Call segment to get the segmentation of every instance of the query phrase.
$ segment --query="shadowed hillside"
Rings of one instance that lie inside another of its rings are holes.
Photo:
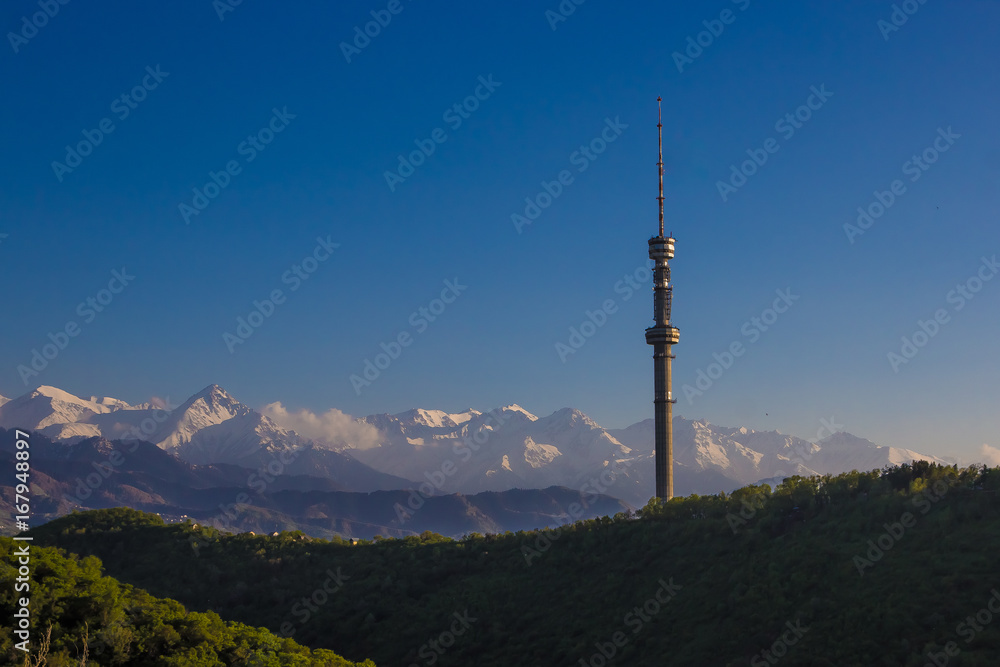
[[[31,599],[28,607],[32,621],[27,645],[34,666],[62,667],[86,665],[173,666],[225,667],[230,665],[279,666],[287,665],[345,667],[356,665],[327,650],[311,651],[288,638],[280,638],[265,629],[222,620],[215,612],[190,612],[175,601],[156,598],[146,592],[103,575],[100,561],[92,556],[81,559],[53,548],[29,547],[31,573],[28,587],[15,592],[12,582],[18,577],[16,564],[26,543],[0,536],[0,579],[11,584],[0,589],[0,611],[8,622],[21,607],[14,598]],[[9,621],[0,632],[0,665],[25,665],[25,653],[14,646],[26,639],[15,636]],[[374,667],[370,661],[358,667]],[[155,554],[149,553],[146,557],[155,561]]]
[[[516,664],[601,665],[605,653],[620,665],[766,665],[850,665],[923,665],[935,655],[961,665],[996,665],[1000,659],[1000,623],[985,623],[1000,606],[1000,573],[995,566],[1000,540],[1000,469],[958,468],[920,464],[821,478],[791,478],[773,492],[768,486],[743,488],[731,495],[678,498],[664,504],[653,501],[635,517],[626,514],[580,522],[551,531],[481,536],[454,541],[432,534],[351,545],[286,533],[277,538],[224,534],[187,525],[163,525],[158,517],[127,510],[89,512],[61,518],[34,531],[37,542],[102,557],[109,572],[154,594],[173,597],[195,609],[215,609],[223,618],[265,626],[312,647],[331,647],[351,659],[370,657],[378,664],[504,665]],[[343,587],[320,600],[308,597],[329,577],[341,578]]]

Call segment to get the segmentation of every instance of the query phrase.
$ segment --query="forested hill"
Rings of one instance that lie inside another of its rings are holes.
[[[304,666],[349,667],[356,665],[327,650],[310,650],[291,639],[279,637],[265,629],[224,621],[215,612],[189,612],[176,601],[155,598],[146,592],[103,575],[100,561],[93,556],[81,558],[50,547],[29,546],[27,562],[32,574],[20,581],[29,585],[15,591],[19,562],[24,563],[23,551],[28,542],[0,536],[0,611],[5,621],[0,632],[0,664],[57,667],[111,665],[154,667],[223,667],[233,665],[264,667]],[[25,639],[13,635],[14,613],[23,606],[15,600],[28,599],[30,663],[25,653],[14,647]],[[154,552],[144,552],[142,558],[158,560]],[[375,667],[370,661],[357,667]]]
[[[163,525],[157,517],[128,510],[102,510],[63,517],[33,531],[37,544],[57,545],[83,555],[98,555],[113,576],[199,610],[212,609],[225,619],[266,627],[312,647],[332,648],[349,659],[371,658],[379,665],[688,665],[912,665],[937,664],[994,666],[1000,663],[1000,601],[1000,469],[938,467],[920,463],[868,473],[852,473],[830,478],[790,479],[776,489],[749,487],[728,495],[679,498],[664,504],[652,501],[636,517],[625,515],[580,522],[551,531],[468,537],[457,542],[434,535],[351,544],[310,539],[294,532],[275,537],[228,535],[186,525]],[[331,580],[338,582],[328,595],[316,594]]]

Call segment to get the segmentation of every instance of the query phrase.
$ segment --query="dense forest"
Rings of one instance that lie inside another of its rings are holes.
[[[86,628],[92,637],[116,637],[116,622],[133,624],[120,649],[132,657],[157,645],[157,627],[172,626],[176,644],[158,644],[173,651],[213,651],[227,664],[255,664],[232,652],[243,643],[276,642],[272,664],[320,664],[326,656],[278,657],[302,649],[247,626],[261,626],[314,649],[329,648],[351,660],[371,659],[378,665],[803,665],[1000,665],[1000,622],[993,623],[994,609],[1000,612],[1000,469],[947,467],[918,463],[878,471],[819,478],[790,478],[777,488],[751,486],[729,494],[652,501],[637,514],[626,513],[538,531],[448,539],[435,534],[360,542],[313,539],[294,531],[277,536],[231,535],[189,524],[166,524],[157,516],[124,509],[92,511],[63,517],[31,531],[36,542],[79,554],[82,561],[39,550],[60,569],[47,575],[50,589],[72,602],[47,606],[40,592],[37,619],[54,619],[53,646],[74,657]],[[150,598],[131,584],[205,614],[186,613],[176,603]],[[127,585],[99,578],[97,556],[108,573]],[[9,617],[11,594],[4,590],[1,612]],[[95,656],[92,664],[141,664],[109,660]],[[147,662],[142,664],[217,664],[210,662]],[[11,639],[5,635],[0,646],[10,656]]]
[[[30,613],[35,620],[30,631],[31,660],[27,664],[54,667],[85,665],[203,666],[252,665],[257,667],[312,666],[349,667],[354,665],[329,650],[311,650],[288,638],[281,638],[265,629],[223,620],[215,612],[189,612],[177,601],[153,597],[145,591],[103,575],[100,561],[94,556],[80,557],[52,547],[30,546],[29,551],[31,573],[28,590],[15,593],[13,583],[17,575],[17,556],[26,543],[0,536],[0,580],[9,584],[0,589],[0,608],[6,620],[0,638],[0,654],[4,664],[19,665],[26,655],[13,647],[19,640],[10,629],[15,610],[15,597],[28,596]],[[142,556],[157,562],[157,554],[147,551]]]

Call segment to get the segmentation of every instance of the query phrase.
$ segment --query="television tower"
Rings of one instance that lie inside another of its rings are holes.
[[[671,352],[671,346],[679,342],[679,330],[670,324],[672,289],[668,260],[673,258],[675,240],[672,236],[664,237],[662,137],[662,113],[660,109],[661,98],[658,96],[658,124],[659,160],[657,164],[659,173],[659,235],[648,239],[649,258],[655,262],[653,273],[654,311],[654,325],[645,330],[646,343],[653,346],[654,374],[655,473],[657,498],[669,500],[674,496],[673,477],[673,451],[672,406],[675,401],[672,396],[671,360],[675,357]]]

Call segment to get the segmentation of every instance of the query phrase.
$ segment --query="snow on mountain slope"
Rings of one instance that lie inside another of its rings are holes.
[[[540,468],[547,464],[551,463],[555,458],[562,455],[559,449],[554,446],[550,445],[536,443],[529,435],[524,441],[525,448],[524,457],[525,461],[533,468]]]
[[[418,408],[403,413],[372,415],[358,421],[338,412],[334,428],[317,431],[342,436],[328,442],[300,437],[289,425],[310,416],[281,409],[265,415],[241,403],[217,385],[210,385],[171,411],[147,403],[135,405],[107,397],[81,398],[47,385],[0,404],[0,426],[36,429],[66,444],[97,436],[109,439],[143,438],[193,464],[233,463],[255,468],[274,460],[278,452],[302,452],[301,472],[346,482],[355,477],[383,489],[412,480],[432,495],[560,486],[610,495],[641,507],[653,493],[653,420],[644,420],[625,429],[606,430],[580,411],[566,407],[542,418],[513,403],[484,413],[470,408],[458,413]],[[944,461],[906,449],[883,447],[846,433],[837,433],[817,443],[772,431],[717,426],[705,421],[674,418],[675,492],[679,495],[728,491],[763,479],[874,469],[915,460]]]
[[[767,478],[782,478],[794,475],[838,474],[854,469],[864,471],[921,460],[945,464],[943,460],[906,449],[878,446],[869,441],[841,431],[817,443],[772,431],[756,431],[743,427],[737,428],[716,426],[707,422],[674,417],[674,449],[675,461],[696,470],[716,472],[742,485],[754,483]],[[627,428],[609,431],[629,446],[648,451],[653,448],[653,420],[646,420]]]
[[[170,434],[156,443],[165,449],[172,449],[189,442],[200,431],[208,427],[220,425],[233,419],[250,416],[253,412],[250,408],[237,401],[217,385],[213,384],[192,396],[183,404],[173,411],[168,421]]]
[[[111,411],[122,409],[131,409],[145,407],[145,405],[139,406],[133,406],[122,400],[116,398],[91,396],[88,400],[91,403],[93,403],[107,407]]]
[[[625,429],[605,430],[578,410],[566,408],[541,419],[515,405],[481,414],[456,427],[448,428],[441,419],[433,429],[418,424],[406,414],[393,416],[381,415],[364,418],[384,435],[381,445],[363,451],[343,450],[372,467],[397,476],[427,482],[423,489],[440,493],[544,487],[553,483],[578,488],[585,484],[607,486],[603,492],[638,506],[644,504],[653,493],[653,420],[642,421]],[[919,459],[940,461],[909,450],[881,447],[844,433],[817,443],[777,432],[718,426],[702,420],[674,419],[674,478],[676,494],[727,492],[744,485],[795,475],[835,474],[853,469],[868,470]]]
[[[123,400],[106,397],[81,398],[54,387],[41,386],[15,399],[0,404],[0,425],[9,428],[27,428],[38,431],[53,439],[69,442],[77,442],[83,439],[98,436],[113,439],[141,438],[152,442],[170,407],[158,408],[152,403],[130,404]]]
[[[394,415],[402,424],[425,426],[431,428],[453,428],[468,421],[481,413],[471,409],[461,413],[451,414],[438,410],[413,409],[406,412]]]
[[[891,447],[881,447],[870,441],[845,432],[838,432],[818,442],[818,450],[809,461],[810,467],[823,474],[832,474],[852,470],[866,471],[881,468],[887,465],[897,465],[917,460],[923,460],[940,464],[948,464],[943,459],[918,453],[908,449]]]
[[[444,417],[433,420],[433,427],[423,425],[426,420],[415,418],[415,411],[394,415],[372,415],[364,420],[379,429],[384,439],[378,447],[342,450],[373,468],[390,474],[430,483],[434,493],[504,491],[513,488],[545,488],[554,484],[578,488],[590,478],[603,472],[610,463],[629,457],[631,452],[586,415],[568,407],[541,419],[515,403],[488,412],[468,411],[470,419],[448,426]]]
[[[509,404],[498,409],[505,412],[521,413],[521,414],[530,421],[537,421],[538,417],[517,404]]]
[[[87,417],[97,414],[107,413],[119,408],[118,403],[127,408],[128,404],[112,399],[89,400],[80,398],[57,388],[43,385],[21,396],[6,402],[0,406],[0,426],[7,428],[25,428],[35,430],[41,430],[50,425],[68,424],[86,420]]]
[[[214,383],[194,395],[172,412],[160,431],[165,435],[154,442],[165,451],[174,451],[179,457],[196,464],[225,462],[236,463],[264,448],[290,449],[303,446],[307,443],[293,432],[280,427],[270,419],[238,401]]]
[[[78,423],[56,424],[52,424],[40,430],[41,433],[54,440],[67,441],[77,441],[93,437],[98,437],[102,435],[102,432],[98,426],[94,424],[85,422],[76,422]]]
[[[352,448],[343,450],[355,458],[383,472],[417,480],[425,480],[426,474],[440,469],[445,460],[467,460],[475,455],[478,460],[485,451],[482,444],[489,441],[495,430],[501,427],[505,429],[528,423],[537,418],[517,406],[487,412],[467,411],[470,418],[459,423],[454,418],[452,426],[427,426],[422,419],[414,419],[414,411],[393,415],[384,414],[365,417],[363,421],[377,429],[383,438],[378,446],[361,450]],[[459,480],[472,475],[467,465],[457,469]],[[500,460],[504,452],[495,452],[491,446],[490,465]],[[456,480],[449,476],[447,487],[454,487]],[[488,490],[498,490],[491,486]]]
[[[242,457],[268,446],[293,447],[303,445],[302,440],[292,432],[281,428],[268,419],[233,398],[217,385],[210,385],[170,413],[149,403],[133,406],[122,400],[105,397],[81,398],[54,387],[42,386],[0,406],[0,426],[35,430],[60,441],[76,441],[96,436],[112,439],[145,439],[194,463],[236,462]]]

